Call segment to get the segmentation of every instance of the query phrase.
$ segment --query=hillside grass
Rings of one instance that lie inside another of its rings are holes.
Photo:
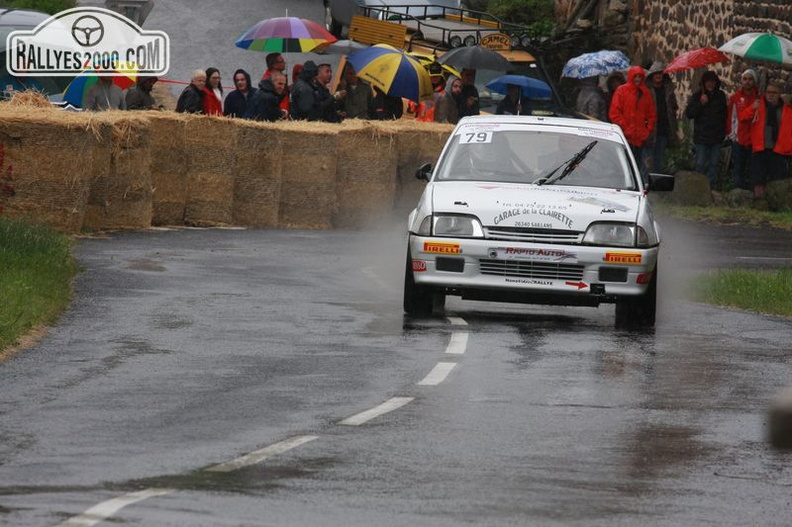
[[[71,252],[73,242],[71,238],[46,227],[0,217],[0,297],[2,304],[0,311],[0,351],[18,344],[20,338],[35,328],[52,324],[69,304],[72,294],[71,283],[79,268]]]

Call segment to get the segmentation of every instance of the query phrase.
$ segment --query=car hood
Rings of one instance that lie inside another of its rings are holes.
[[[643,197],[639,192],[554,185],[528,185],[505,183],[463,182],[441,182],[432,184],[432,212],[446,212],[476,215],[485,227],[516,227],[584,231],[593,221],[610,221],[635,222]]]

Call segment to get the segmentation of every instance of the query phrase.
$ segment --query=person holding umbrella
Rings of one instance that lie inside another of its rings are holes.
[[[479,99],[479,93],[475,85],[476,70],[471,68],[462,68],[461,75],[462,88],[460,98],[459,117],[471,116],[480,114]]]
[[[758,78],[754,69],[747,69],[742,73],[740,88],[728,100],[728,114],[727,131],[732,142],[733,183],[735,188],[747,190],[752,190],[750,183],[750,168],[752,150],[751,129],[751,121],[740,120],[739,115],[747,108],[753,106],[760,96],[758,89]]]
[[[725,93],[720,89],[720,79],[714,71],[706,71],[702,76],[700,89],[692,94],[687,104],[685,112],[686,117],[693,120],[693,141],[695,148],[695,157],[696,171],[707,176],[711,189],[715,185],[722,144],[726,136],[727,118],[727,101]]]
[[[751,122],[750,132],[752,145],[751,172],[755,198],[764,198],[765,184],[771,181],[785,178],[788,170],[788,156],[792,155],[792,106],[782,101],[781,96],[784,86],[782,81],[776,80],[770,82],[764,95],[742,111],[739,116],[741,120]]]
[[[113,83],[112,77],[104,76],[100,76],[95,84],[89,88],[85,95],[83,103],[83,108],[87,110],[96,111],[102,111],[114,109],[119,110],[126,110],[125,97],[120,87]]]
[[[604,92],[598,85],[598,76],[584,78],[580,80],[581,88],[576,101],[576,110],[584,114],[593,117],[601,121],[606,121],[608,116],[608,109]]]
[[[513,84],[507,84],[507,94],[499,103],[496,109],[496,115],[522,115],[521,93],[520,86]]]

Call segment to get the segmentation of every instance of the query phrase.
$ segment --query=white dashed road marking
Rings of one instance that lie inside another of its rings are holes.
[[[160,489],[150,488],[138,492],[130,493],[120,497],[108,500],[92,507],[81,514],[71,518],[61,523],[58,527],[89,527],[108,519],[121,509],[127,506],[149,498],[161,496],[171,493],[175,489]]]
[[[437,385],[444,381],[449,374],[458,363],[439,362],[425,378],[418,383],[418,385],[432,386]]]
[[[259,463],[271,457],[285,452],[308,442],[318,439],[318,436],[310,435],[304,435],[291,438],[245,455],[231,461],[212,466],[205,470],[215,472],[229,472],[247,466]]]
[[[414,400],[414,397],[395,397],[376,407],[343,420],[339,422],[340,425],[359,426],[379,416],[397,409],[405,405]]]
[[[452,333],[449,343],[445,351],[446,354],[456,354],[460,355],[465,353],[467,345],[468,339],[468,333],[456,332],[458,333]]]

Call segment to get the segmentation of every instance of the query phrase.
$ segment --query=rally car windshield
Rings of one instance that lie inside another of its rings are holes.
[[[634,190],[638,188],[624,145],[607,137],[596,137],[586,133],[577,133],[525,130],[488,130],[483,127],[459,130],[440,162],[435,177],[437,181],[463,180],[577,186]],[[578,158],[572,170],[566,170],[568,163],[582,151],[586,152],[582,159]],[[565,171],[563,179],[556,176],[561,169]],[[555,173],[556,177],[548,176]]]

